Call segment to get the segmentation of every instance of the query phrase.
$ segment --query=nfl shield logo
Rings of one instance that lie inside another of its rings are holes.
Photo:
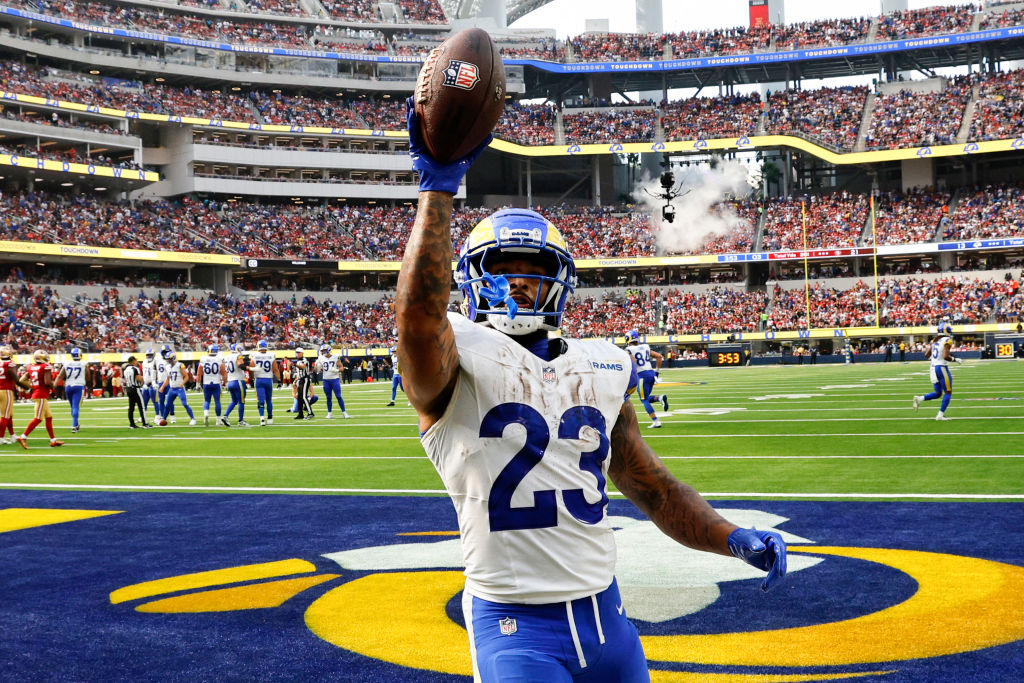
[[[467,90],[471,90],[479,80],[478,67],[474,64],[460,60],[449,60],[449,66],[443,70],[443,85],[448,86],[455,87]]]
[[[544,383],[549,384],[553,383],[556,377],[555,370],[552,366],[547,366],[542,368],[542,379]]]
[[[507,617],[506,618],[499,620],[500,633],[503,635],[511,635],[517,632],[517,623],[515,619]]]

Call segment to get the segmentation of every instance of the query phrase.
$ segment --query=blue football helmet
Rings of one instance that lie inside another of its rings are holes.
[[[172,347],[168,344],[163,344],[160,353],[161,357],[168,361],[173,352]]]
[[[165,360],[171,363],[175,362],[176,358],[176,355],[174,351],[168,351],[165,356]]]
[[[264,339],[262,339],[258,341],[257,347],[262,351],[266,351],[268,348],[268,342]]]
[[[938,334],[944,334],[953,335],[953,330],[951,324],[947,323],[941,323],[938,327]]]
[[[145,354],[148,359],[152,359],[154,357],[155,353],[153,349],[151,348],[147,348],[145,352]]]
[[[81,352],[79,348],[75,347],[70,350],[70,354],[72,358],[76,360],[80,359],[81,356]]]
[[[639,343],[640,337],[638,330],[632,330],[627,332],[625,336],[627,342],[635,343]]]
[[[209,353],[212,354],[217,354],[219,351],[219,346],[216,344],[211,344],[209,347]]]
[[[329,355],[333,349],[331,345],[327,343],[322,343],[318,350],[321,355]]]
[[[455,279],[463,296],[463,310],[471,321],[486,324],[506,334],[521,335],[540,330],[559,330],[567,298],[577,285],[576,268],[563,237],[552,223],[536,212],[523,209],[507,209],[499,211],[484,219],[474,227],[463,246],[455,273]],[[488,270],[503,258],[521,258],[537,262],[544,267],[546,275],[512,273],[495,277]],[[509,277],[538,280],[538,294],[532,304],[516,303],[509,294]]]

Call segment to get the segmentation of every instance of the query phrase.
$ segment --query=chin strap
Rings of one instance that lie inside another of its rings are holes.
[[[503,303],[507,309],[507,316],[514,321],[518,311],[518,306],[510,294],[510,287],[507,279],[504,275],[494,276],[486,272],[481,275],[481,279],[485,282],[487,286],[480,288],[479,292],[488,302],[493,307]]]

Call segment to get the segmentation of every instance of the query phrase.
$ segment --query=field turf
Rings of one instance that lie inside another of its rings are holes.
[[[988,361],[953,367],[954,393],[946,422],[934,421],[939,401],[926,402],[917,413],[911,407],[911,396],[930,390],[926,363],[895,363],[666,369],[656,392],[669,394],[670,410],[661,416],[663,429],[648,429],[649,420],[634,397],[643,435],[677,476],[710,497],[773,499],[897,499],[1024,500],[1024,362]],[[254,493],[443,495],[442,485],[419,445],[415,416],[400,393],[395,407],[384,406],[390,397],[390,382],[356,383],[342,387],[350,419],[327,418],[322,394],[315,420],[298,422],[286,411],[291,402],[287,388],[275,394],[275,425],[259,427],[254,392],[249,394],[245,416],[252,428],[203,426],[201,393],[188,396],[199,423],[192,428],[179,405],[176,424],[150,430],[128,430],[124,398],[84,401],[79,434],[71,434],[68,404],[53,400],[56,434],[67,442],[61,449],[49,448],[42,424],[30,435],[28,452],[15,445],[0,446],[0,488],[207,491]],[[16,433],[20,433],[30,417],[31,404],[21,403],[15,407]]]

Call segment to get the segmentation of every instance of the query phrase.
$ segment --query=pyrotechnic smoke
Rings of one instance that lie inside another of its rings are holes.
[[[675,208],[675,218],[671,224],[661,217],[664,200],[651,196],[663,192],[659,178],[643,178],[632,196],[651,211],[658,245],[662,251],[686,251],[697,249],[709,235],[724,235],[744,227],[742,219],[727,205],[718,203],[728,199],[745,199],[752,189],[748,167],[738,161],[722,161],[714,169],[704,166],[674,170],[676,186],[680,186],[680,196],[671,201]]]

